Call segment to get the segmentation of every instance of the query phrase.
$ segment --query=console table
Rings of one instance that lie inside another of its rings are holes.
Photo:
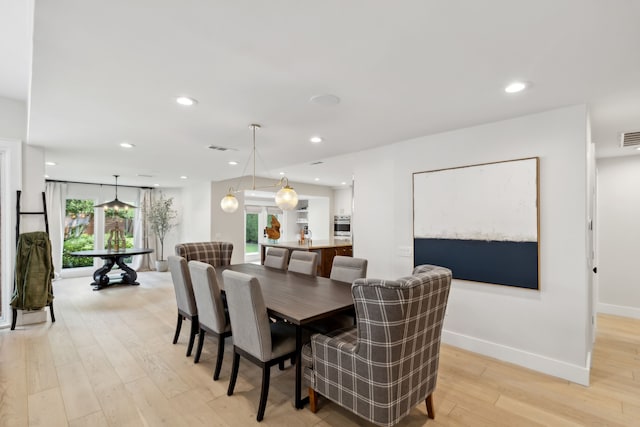
[[[94,286],[94,290],[99,290],[107,286],[115,284],[140,285],[136,281],[137,277],[137,273],[124,262],[124,259],[130,256],[151,253],[154,249],[144,248],[128,248],[121,250],[92,250],[71,252],[70,255],[80,257],[98,257],[104,260],[104,265],[95,271],[93,275],[94,282],[90,284]],[[116,263],[123,271],[118,279],[113,280],[107,275]]]

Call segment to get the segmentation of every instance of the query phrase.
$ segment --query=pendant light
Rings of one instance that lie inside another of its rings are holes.
[[[252,190],[261,189],[272,187],[281,187],[275,197],[276,204],[280,209],[287,210],[292,210],[297,206],[298,200],[298,196],[294,189],[290,186],[286,177],[282,177],[278,182],[270,186],[258,187],[255,186],[256,172],[256,145],[255,140],[256,130],[262,127],[258,124],[251,124],[253,145],[251,154],[253,162],[253,171]],[[235,194],[243,190],[230,187],[226,195],[221,200],[220,205],[223,212],[232,213],[238,209],[239,203]]]
[[[94,206],[96,208],[112,209],[116,211],[121,210],[135,209],[136,206],[123,202],[118,199],[118,179],[119,175],[113,175],[115,178],[115,199],[111,201],[99,204]]]

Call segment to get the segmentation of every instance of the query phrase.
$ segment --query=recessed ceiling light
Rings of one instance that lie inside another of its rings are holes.
[[[154,187],[158,187],[161,185],[157,183],[154,183],[153,185]]]
[[[44,177],[45,178],[49,178],[49,175],[45,174]]]
[[[527,83],[519,81],[518,81],[510,83],[510,84],[504,88],[505,92],[510,93],[515,93],[520,92],[527,88]]]
[[[341,182],[341,185],[346,185],[346,182]]]
[[[640,147],[635,147],[637,148],[635,149],[640,151]]]
[[[45,165],[50,166],[55,166],[58,164],[56,163],[51,161],[47,161],[46,163],[45,161]]]
[[[337,96],[330,94],[324,94],[320,95],[311,96],[310,101],[312,103],[328,106],[340,104],[340,98]]]
[[[285,172],[281,172],[278,174],[282,175],[285,175]]]
[[[229,161],[228,164],[233,166],[238,165],[238,162],[236,161]]]
[[[188,177],[183,175],[184,176],[180,176],[180,179],[186,180]]]
[[[319,143],[323,141],[323,139],[319,136],[314,136],[310,138],[310,142],[315,143]]]
[[[196,100],[192,98],[182,96],[176,98],[176,102],[181,105],[186,106],[192,106],[197,103],[197,100]]]
[[[321,179],[316,177],[314,180],[314,181],[318,181]]]
[[[121,145],[120,146],[124,148],[132,148],[136,145],[127,142],[123,142],[119,144]]]

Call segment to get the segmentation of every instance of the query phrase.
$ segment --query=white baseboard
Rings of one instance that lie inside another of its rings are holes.
[[[38,310],[17,310],[16,326],[21,326],[45,322],[47,321],[47,312],[43,309]]]
[[[624,306],[602,303],[597,303],[597,312],[599,313],[608,314],[639,319],[640,319],[640,308],[636,307]]]
[[[588,355],[585,366],[576,365],[521,350],[453,332],[443,330],[442,335],[442,342],[457,347],[484,355],[503,361],[511,363],[546,374],[564,379],[579,384],[589,386],[590,364],[590,354]]]

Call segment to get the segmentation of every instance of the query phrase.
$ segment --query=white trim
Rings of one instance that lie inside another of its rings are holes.
[[[608,314],[626,317],[640,319],[640,308],[636,307],[615,305],[614,304],[598,303],[597,306],[597,312],[599,313]]]
[[[572,382],[586,386],[589,386],[589,368],[591,356],[588,354],[585,366],[577,365],[520,350],[515,348],[499,344],[457,333],[443,330],[442,335],[442,342],[457,347],[521,366],[530,369],[550,375],[568,380]]]
[[[15,256],[15,217],[16,191],[21,188],[22,152],[22,144],[20,140],[0,138],[0,212],[1,218],[0,222],[1,232],[0,244],[2,248],[2,266],[0,276],[2,283],[2,316],[0,316],[0,327],[8,325],[11,321],[9,301],[13,287],[13,268]]]

